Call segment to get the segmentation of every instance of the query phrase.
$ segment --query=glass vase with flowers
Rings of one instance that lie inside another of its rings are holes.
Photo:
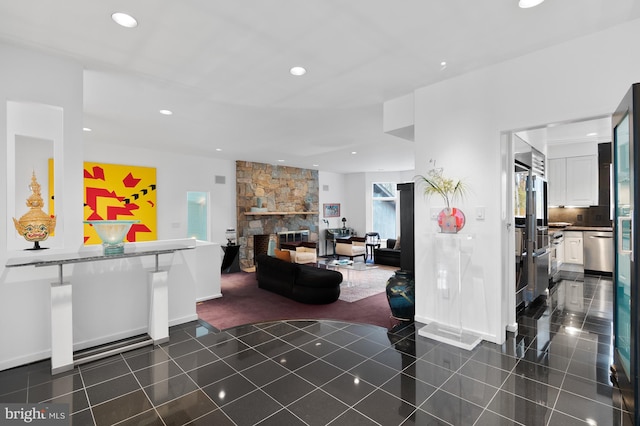
[[[464,180],[448,178],[443,175],[443,168],[431,169],[426,176],[420,175],[415,177],[416,182],[422,185],[425,196],[439,195],[445,203],[445,207],[439,214],[437,218],[438,223],[443,233],[456,233],[464,227],[465,221],[464,213],[458,208],[452,207],[452,203],[454,203],[458,200],[462,201],[468,192],[468,187]]]

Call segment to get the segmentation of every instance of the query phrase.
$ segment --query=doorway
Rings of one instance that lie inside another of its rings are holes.
[[[551,123],[545,125],[529,128],[502,132],[501,138],[501,157],[502,171],[501,175],[502,197],[502,274],[504,278],[503,286],[508,302],[503,314],[507,324],[507,331],[517,331],[516,312],[517,307],[515,295],[517,274],[516,265],[513,260],[516,249],[516,227],[514,211],[515,207],[515,184],[513,178],[513,166],[517,149],[516,144],[524,142],[543,153],[547,162],[549,155],[556,157],[565,157],[583,155],[597,155],[599,144],[611,142],[611,115],[605,115],[570,121]],[[568,213],[578,217],[583,211],[565,209]],[[608,206],[601,215],[603,220],[609,220]],[[550,184],[549,189],[550,197],[555,188]],[[548,178],[549,165],[547,164],[545,176]],[[587,214],[583,214],[583,218],[587,219]],[[554,216],[550,216],[549,220],[553,220]],[[578,207],[583,210],[588,207]]]

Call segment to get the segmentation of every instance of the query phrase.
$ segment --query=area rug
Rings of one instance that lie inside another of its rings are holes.
[[[240,272],[222,275],[221,282],[222,297],[197,303],[197,311],[199,318],[221,330],[240,325],[286,319],[327,319],[370,324],[388,328],[396,325],[396,321],[392,318],[388,301],[382,283],[387,281],[381,277],[378,293],[353,302],[348,302],[341,300],[325,305],[313,305],[301,303],[258,287],[254,273]],[[398,268],[390,267],[389,274]],[[371,275],[367,281],[373,282]]]
[[[348,273],[344,270],[339,271],[343,274],[344,280],[342,284],[339,299],[351,303],[386,291],[387,280],[391,277],[398,268],[377,267],[363,271],[357,271],[353,270]]]

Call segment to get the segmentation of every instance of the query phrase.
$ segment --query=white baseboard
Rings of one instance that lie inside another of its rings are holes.
[[[216,294],[210,295],[198,298],[196,299],[196,303],[219,298],[223,297],[222,296],[222,293],[218,293]]]
[[[193,314],[184,317],[175,319],[171,319],[169,322],[169,327],[174,326],[189,322],[198,320],[198,316],[197,314]]]
[[[20,366],[38,361],[47,359],[51,357],[51,350],[45,350],[47,351],[38,352],[15,358],[7,360],[0,361],[0,371]]]

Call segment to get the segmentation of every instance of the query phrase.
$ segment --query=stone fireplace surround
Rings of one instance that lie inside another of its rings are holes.
[[[267,235],[277,243],[277,232],[309,230],[309,241],[318,241],[318,202],[319,192],[318,171],[314,170],[242,161],[236,161],[236,202],[238,243],[240,247],[240,266],[244,269],[254,267],[254,235]],[[267,212],[251,212],[251,207],[257,207],[256,194],[258,187],[264,191],[263,201]]]

